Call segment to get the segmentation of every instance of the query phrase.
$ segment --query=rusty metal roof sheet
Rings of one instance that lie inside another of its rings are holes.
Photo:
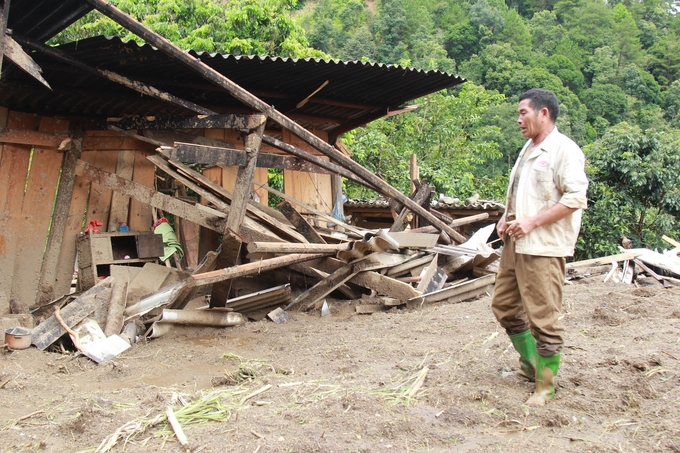
[[[455,201],[451,203],[445,203],[434,199],[431,203],[432,208],[443,210],[452,209],[475,210],[505,210],[505,205],[499,202],[484,200],[479,200],[471,204],[467,204],[463,201]],[[350,199],[344,202],[344,207],[357,208],[381,208],[389,209],[389,205],[386,200],[378,199],[362,200],[354,199]]]
[[[394,65],[332,60],[286,58],[266,56],[239,56],[190,51],[190,53],[231,80],[307,128],[315,127],[333,133],[351,129],[388,114],[413,99],[463,83],[465,79],[436,70],[426,71]],[[31,54],[43,70],[43,75],[55,91],[49,91],[10,63],[4,65],[0,88],[0,105],[23,111],[56,115],[118,116],[127,115],[180,115],[193,114],[183,108],[149,97],[36,52]],[[248,109],[228,93],[200,77],[197,73],[149,45],[114,38],[96,37],[58,47],[69,55],[98,68],[112,71],[143,82],[220,113],[248,113]],[[296,106],[326,81],[326,85],[303,105]]]

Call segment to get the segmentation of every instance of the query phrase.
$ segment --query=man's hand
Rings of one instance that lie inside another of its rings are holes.
[[[506,217],[505,213],[504,213],[498,222],[496,227],[499,238],[503,238],[504,233],[507,227]]]
[[[515,220],[508,222],[506,226],[505,231],[508,235],[514,239],[520,239],[528,234],[537,227],[534,218],[522,218],[524,219]]]
[[[556,222],[561,219],[564,218],[577,210],[576,208],[569,208],[564,205],[557,203],[549,209],[532,217],[515,220],[505,223],[505,215],[498,224],[499,237],[504,232],[514,239],[520,239],[525,236],[538,227]],[[501,232],[501,221],[503,223]]]

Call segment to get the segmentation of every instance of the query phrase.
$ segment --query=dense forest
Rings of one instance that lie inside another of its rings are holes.
[[[588,159],[589,204],[577,249],[579,258],[615,253],[622,234],[632,239],[635,246],[662,247],[661,234],[678,236],[680,208],[680,40],[680,20],[675,3],[657,0],[630,1],[578,0],[305,0],[113,0],[115,4],[184,48],[221,52],[368,61],[456,73],[469,80],[464,85],[416,100],[417,110],[374,122],[342,137],[356,159],[406,193],[409,189],[408,164],[411,153],[417,154],[421,174],[443,194],[463,198],[478,192],[482,198],[502,200],[509,170],[525,140],[516,125],[516,107],[519,94],[533,86],[553,90],[561,101],[558,128],[581,145]],[[104,17],[93,12],[56,38],[55,44],[100,34],[136,39]],[[375,195],[362,188],[348,184],[345,189],[349,197],[370,197]]]

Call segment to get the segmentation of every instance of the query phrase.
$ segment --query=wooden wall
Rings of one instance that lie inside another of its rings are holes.
[[[44,292],[58,296],[69,293],[76,257],[75,238],[89,222],[96,219],[104,224],[99,228],[101,232],[117,230],[121,222],[127,222],[131,231],[149,231],[153,224],[151,207],[107,189],[77,175],[67,212],[63,236],[49,238],[66,153],[57,147],[69,137],[69,123],[64,120],[13,111],[0,107],[0,315],[9,312],[9,299],[16,299],[30,306],[45,300]],[[83,139],[81,159],[105,170],[154,189],[155,167],[146,157],[155,152],[153,145],[113,131],[85,131]],[[330,212],[332,208],[331,176],[304,172],[284,171],[284,192],[293,197],[322,211]],[[205,170],[206,176],[230,191],[234,190],[237,168],[214,167]],[[234,148],[243,149],[243,137],[235,130],[205,130],[205,136],[221,139],[234,144]],[[267,204],[268,192],[259,185],[268,183],[267,168],[257,168],[253,188],[263,204]],[[43,273],[42,268],[49,239],[57,244],[58,258],[50,258],[44,262],[56,261],[56,273]],[[214,234],[204,242],[202,228],[200,244],[201,253],[215,249],[218,237]],[[314,151],[307,145],[284,130],[283,140],[308,151]]]
[[[8,313],[10,297],[30,306],[36,303],[38,287],[65,152],[57,150],[58,143],[67,137],[69,125],[66,121],[0,108],[0,124],[13,138],[0,140],[0,314]],[[54,293],[60,295],[68,293],[71,283],[75,261],[75,238],[87,222],[96,218],[104,224],[100,231],[107,231],[121,221],[126,221],[132,230],[149,231],[152,225],[151,208],[126,197],[114,196],[111,191],[80,177],[76,177],[58,262]],[[154,152],[153,146],[110,131],[91,131],[84,137],[82,159],[150,187],[154,187],[154,165],[144,157]]]

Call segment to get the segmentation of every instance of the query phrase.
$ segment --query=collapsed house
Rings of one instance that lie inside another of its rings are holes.
[[[371,302],[357,305],[357,311],[366,313],[401,305],[417,306],[427,302],[471,298],[488,290],[494,274],[484,268],[498,257],[487,245],[490,230],[470,240],[460,232],[460,227],[489,218],[488,211],[453,217],[431,208],[432,187],[416,180],[414,193],[408,197],[354,161],[337,137],[376,119],[409,110],[408,101],[465,82],[459,76],[382,64],[211,54],[182,50],[102,0],[38,1],[4,0],[0,22],[0,70],[0,314],[24,311],[26,306],[45,320],[34,331],[33,344],[43,349],[86,319],[94,318],[108,335],[121,333],[123,319],[140,319],[159,325],[181,317],[179,323],[192,323],[182,311],[196,295],[210,295],[210,310],[203,310],[201,323],[224,326],[241,320],[234,312],[269,314],[274,306],[323,309],[324,298],[331,293]],[[393,219],[388,229],[370,229],[350,224],[333,212],[342,194],[342,177],[367,186],[388,199]],[[94,8],[142,38],[147,44],[98,37],[56,47],[46,47],[45,42]],[[270,167],[283,171],[283,192],[266,185]],[[244,295],[236,280],[251,277],[250,292]],[[162,227],[164,216],[174,218],[175,232]],[[275,210],[267,205],[271,194],[283,200]],[[71,296],[74,265],[77,271],[77,292]],[[178,271],[155,263],[159,260],[177,264]]]

